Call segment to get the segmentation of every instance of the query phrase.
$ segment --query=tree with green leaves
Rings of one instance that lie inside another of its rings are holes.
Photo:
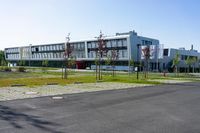
[[[149,60],[151,56],[151,50],[149,45],[145,46],[142,50],[142,52],[144,56],[144,72],[145,78],[148,78],[149,62]]]
[[[42,63],[43,68],[44,67],[48,67],[48,60],[43,60]]]
[[[67,64],[68,68],[71,68],[72,69],[76,63],[76,59],[72,57],[70,58],[69,58],[67,63],[69,64]]]
[[[178,52],[177,52],[175,56],[172,61],[172,66],[174,70],[174,71],[177,75],[178,71],[178,65],[180,62],[180,56]]]
[[[99,66],[100,63],[98,58],[96,57],[94,61],[96,69],[95,68],[96,80],[98,80],[98,74],[101,74],[99,73],[98,72],[98,71],[101,72],[99,71],[100,67],[99,69],[100,64]]]
[[[47,60],[43,60],[42,63],[42,71],[45,72],[47,71],[47,69],[49,61]]]
[[[105,65],[107,65],[107,66],[111,65],[112,60],[110,55],[108,55],[105,61]]]
[[[3,50],[2,52],[0,49],[0,66],[4,66],[8,64],[7,63],[5,59],[5,55]]]
[[[97,36],[97,47],[95,51],[96,51],[96,56],[99,60],[98,67],[98,71],[96,71],[96,76],[97,74],[96,79],[97,80],[102,80],[102,73],[101,66],[103,61],[103,57],[107,56],[108,48],[106,46],[106,40],[105,42],[104,37],[101,31],[100,30],[100,34],[98,38]]]
[[[195,64],[196,64],[198,60],[197,61],[197,57],[192,57],[192,63],[193,69],[192,71],[194,74],[195,70]]]
[[[20,60],[19,62],[19,66],[25,66],[25,60]]]
[[[187,56],[186,61],[185,59],[185,63],[188,67],[188,69],[186,69],[186,73],[189,73],[190,72],[190,68],[192,64],[192,60],[191,56]]]
[[[110,55],[108,55],[105,61],[105,65],[107,66],[106,70],[107,69],[108,72],[109,70],[109,66],[111,65],[112,61],[112,59]]]
[[[200,57],[198,60],[197,58],[198,67],[198,71],[200,74]]]
[[[67,64],[66,64],[68,68],[71,68],[69,69],[68,70],[69,75],[71,72],[72,74],[72,70],[76,64],[76,58],[72,56],[69,58],[68,59]],[[71,70],[70,71],[70,69],[71,69]]]
[[[113,73],[112,74],[114,78],[115,75],[115,69],[116,63],[119,58],[119,51],[118,50],[114,48],[114,49],[111,50],[111,64],[113,69]]]

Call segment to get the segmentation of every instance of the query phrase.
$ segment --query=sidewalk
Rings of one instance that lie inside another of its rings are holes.
[[[78,93],[89,92],[105,90],[110,90],[127,88],[131,88],[145,86],[151,86],[153,85],[148,85],[129,83],[113,83],[105,82],[107,83],[101,82],[103,83],[93,83],[75,84],[70,84],[65,86],[55,85],[48,85],[31,88],[27,87],[4,87],[0,88],[0,101],[12,100],[17,99],[31,98],[36,97],[56,95],[67,94]]]

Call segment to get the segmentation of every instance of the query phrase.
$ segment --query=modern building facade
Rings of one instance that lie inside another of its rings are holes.
[[[103,61],[111,54],[113,49],[117,51],[118,56],[118,60],[116,62],[116,66],[128,66],[131,59],[132,60],[137,61],[143,59],[142,54],[142,47],[146,46],[150,46],[152,53],[151,51],[150,66],[151,70],[157,69],[158,65],[159,53],[158,49],[159,47],[159,40],[140,36],[139,37],[135,31],[131,31],[126,33],[118,33],[114,36],[106,37],[104,39],[107,49],[107,53],[103,57]],[[6,60],[10,62],[11,64],[16,65],[19,61],[24,60],[28,65],[28,63],[32,66],[39,66],[43,60],[48,60],[50,66],[54,66],[61,67],[63,64],[64,59],[64,55],[66,43],[57,43],[55,44],[34,45],[30,45],[22,47],[5,48],[5,54]],[[94,38],[94,39],[85,40],[81,41],[70,41],[69,43],[72,48],[72,56],[76,61],[76,67],[83,69],[87,67],[91,68],[94,63],[95,59],[97,58],[97,54],[98,40]]]
[[[163,57],[160,61],[162,65],[161,66],[161,70],[172,71],[172,64],[173,60],[177,53],[179,55],[179,59],[180,61],[178,65],[178,67],[180,72],[184,72],[188,71],[189,72],[194,71],[192,70],[191,69],[195,69],[193,70],[195,71],[199,71],[200,65],[200,53],[196,50],[193,49],[193,45],[190,50],[186,50],[185,48],[173,49],[175,48],[167,48],[163,49]],[[186,62],[186,61],[188,57],[192,59],[195,59],[194,63],[191,63],[191,67],[189,71],[185,69],[189,69],[189,65]]]

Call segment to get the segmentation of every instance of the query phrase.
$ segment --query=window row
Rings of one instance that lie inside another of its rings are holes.
[[[64,50],[64,44],[59,44],[61,45],[50,45],[44,46],[32,47],[32,51],[34,52],[43,51],[53,51],[60,50]]]
[[[85,52],[76,52],[72,54],[73,57],[78,58],[85,58]]]
[[[142,40],[142,45],[152,45],[152,41],[146,40]]]
[[[181,55],[181,60],[187,60],[189,57],[189,60],[193,61],[197,61],[198,57],[196,56],[183,55]]]
[[[73,50],[85,50],[85,43],[72,43],[71,46]]]
[[[117,54],[118,58],[128,58],[128,54],[127,50],[118,50],[116,54]],[[90,51],[88,54],[88,58],[97,58],[96,53],[95,51]],[[107,53],[107,56],[111,56],[112,55],[112,51],[110,49]]]
[[[19,49],[17,48],[8,48],[10,49],[6,49],[5,52],[8,53],[14,53],[19,52]]]
[[[10,59],[19,59],[20,58],[19,54],[7,54],[7,58]]]
[[[127,47],[127,40],[125,39],[118,39],[114,40],[109,40],[105,41],[106,45],[106,47],[110,48],[113,47]],[[88,42],[87,45],[88,48],[97,48],[98,46],[98,42],[96,41],[94,42]]]
[[[37,59],[46,59],[59,58],[63,58],[64,56],[64,52],[57,52],[53,53],[36,53],[32,54],[32,58]]]

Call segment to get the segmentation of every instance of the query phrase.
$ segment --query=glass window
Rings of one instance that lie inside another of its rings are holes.
[[[127,47],[127,40],[125,38],[123,41],[123,46]]]
[[[92,42],[92,48],[95,48],[96,47],[96,43],[94,42]]]
[[[163,54],[163,56],[168,56],[168,53],[169,49],[164,49]]]
[[[118,47],[122,47],[122,40],[118,40],[117,43],[118,43]]]
[[[88,48],[92,48],[91,43],[88,43],[87,46]]]
[[[112,47],[117,47],[117,45],[116,40],[112,40]]]
[[[111,44],[112,43],[108,40],[106,44],[106,45],[108,48],[112,47]]]
[[[119,50],[119,58],[122,58],[122,50]]]

